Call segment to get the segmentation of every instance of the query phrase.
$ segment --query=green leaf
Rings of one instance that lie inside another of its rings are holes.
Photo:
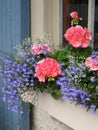
[[[79,23],[79,19],[77,18],[78,19],[74,19],[71,21],[71,25],[78,25]]]
[[[93,89],[94,87],[95,86],[91,83],[88,84],[88,89]]]
[[[61,98],[61,92],[60,91],[56,91],[56,92],[51,93],[51,96],[55,99],[57,100]]]
[[[49,76],[48,81],[55,81],[55,78],[51,77],[50,78]]]

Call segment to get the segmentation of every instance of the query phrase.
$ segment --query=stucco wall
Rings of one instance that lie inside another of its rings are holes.
[[[72,129],[66,125],[58,121],[58,120],[51,116],[46,112],[39,108],[35,106],[33,106],[32,112],[33,110],[32,119],[32,126],[33,124],[32,130],[74,130]]]

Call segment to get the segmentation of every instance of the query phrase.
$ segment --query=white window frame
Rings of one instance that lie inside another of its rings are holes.
[[[56,46],[59,47],[60,35],[59,29],[60,25],[59,20],[60,15],[59,14],[60,7],[59,4],[60,6],[59,2],[63,0],[31,0],[31,38],[34,40],[41,37],[45,34],[50,34],[51,36],[51,42],[52,40],[54,44],[55,43]]]
[[[95,14],[95,0],[88,0],[88,28],[92,36],[92,40],[90,44],[91,47],[93,47],[94,39],[94,28]]]

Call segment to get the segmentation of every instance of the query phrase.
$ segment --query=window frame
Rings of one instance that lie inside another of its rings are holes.
[[[90,43],[90,45],[93,49],[94,43],[94,28],[95,14],[95,0],[88,0],[88,28],[92,36],[92,39]]]

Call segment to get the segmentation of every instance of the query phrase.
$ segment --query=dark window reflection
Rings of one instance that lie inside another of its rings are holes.
[[[95,42],[94,46],[98,51],[98,0],[96,0],[95,3],[95,20],[94,33],[94,44]]]
[[[82,17],[83,19],[80,23],[81,25],[87,27],[87,23],[88,13],[88,0],[82,1],[84,0],[70,0],[70,12],[77,11],[79,15],[79,17]]]
[[[66,28],[67,30],[70,26],[71,16],[70,18],[70,13],[74,11],[77,11],[79,15],[79,17],[82,17],[83,18],[82,22],[81,20],[79,24],[83,26],[87,27],[87,23],[88,13],[88,0],[82,1],[84,0],[63,0],[63,35],[66,31]],[[64,46],[66,43],[66,41],[63,36],[63,40]]]

